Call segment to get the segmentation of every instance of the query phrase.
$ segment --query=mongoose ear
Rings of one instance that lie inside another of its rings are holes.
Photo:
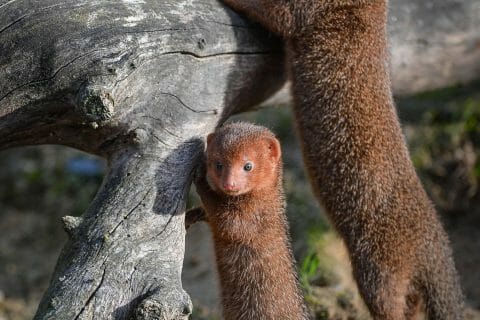
[[[214,133],[210,133],[209,135],[208,133],[207,140],[207,145],[211,143],[213,139],[214,135]]]
[[[276,161],[280,160],[281,154],[281,149],[279,141],[275,138],[268,138],[267,141],[270,152],[271,157]]]

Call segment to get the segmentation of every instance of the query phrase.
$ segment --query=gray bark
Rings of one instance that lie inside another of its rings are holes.
[[[468,82],[473,80],[480,79],[480,0],[392,0],[390,4],[389,27],[392,82],[394,93],[399,96],[412,94]]]
[[[182,288],[180,277],[184,252],[184,217],[185,201],[195,163],[203,148],[203,137],[231,114],[258,102],[279,87],[284,80],[281,71],[281,49],[278,41],[251,23],[226,10],[214,1],[20,1],[0,1],[0,149],[29,144],[64,144],[108,158],[109,171],[92,204],[82,217],[64,217],[63,224],[70,237],[60,256],[49,287],[36,313],[36,319],[184,319],[191,313],[191,301]]]
[[[0,0],[0,149],[31,144],[63,144],[105,157],[109,163],[109,172],[90,207],[82,217],[64,217],[63,224],[70,237],[61,254],[49,288],[45,294],[36,315],[36,319],[185,319],[191,311],[190,299],[182,288],[180,277],[184,248],[183,211],[194,165],[203,147],[203,137],[231,114],[244,110],[266,98],[284,82],[280,45],[276,39],[213,0],[115,1]],[[478,74],[480,49],[478,43],[479,7],[475,0],[432,2],[435,9],[447,6],[447,11],[432,10],[432,18],[426,19],[428,5],[411,1],[394,0],[392,4],[392,62],[394,86],[400,94],[473,79]],[[449,72],[429,72],[429,66],[438,67]],[[421,73],[426,81],[416,79]]]

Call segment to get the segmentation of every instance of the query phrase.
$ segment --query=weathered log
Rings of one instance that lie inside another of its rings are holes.
[[[64,217],[63,224],[70,237],[61,254],[49,287],[37,311],[36,319],[184,319],[191,313],[191,301],[182,288],[180,277],[184,252],[184,218],[185,200],[196,161],[203,149],[202,137],[231,114],[258,102],[279,87],[284,80],[281,69],[281,46],[277,40],[246,20],[240,18],[214,1],[49,1],[17,1],[0,1],[0,149],[29,144],[63,144],[108,158],[109,171],[92,204],[82,217]]]
[[[202,137],[230,115],[261,101],[284,82],[279,41],[214,0],[116,1],[53,1],[0,0],[0,149],[30,144],[63,144],[105,157],[109,162],[109,173],[90,207],[82,217],[66,217],[62,220],[70,238],[60,257],[49,288],[38,309],[36,319],[182,319],[191,312],[190,300],[181,286],[180,277],[184,248],[183,215],[185,200],[195,162],[203,147]],[[392,4],[392,57],[393,81],[398,93],[407,93],[468,80],[478,75],[480,51],[478,43],[479,9],[475,0],[431,2],[434,17],[426,19],[428,2],[394,0]],[[449,71],[429,73],[421,65]],[[421,79],[413,81],[420,73],[428,75]],[[429,22],[427,28],[420,21]]]
[[[427,0],[423,1],[411,0],[390,1],[389,29],[391,52],[392,84],[395,95],[407,95],[468,82],[480,78],[480,2],[476,0]]]

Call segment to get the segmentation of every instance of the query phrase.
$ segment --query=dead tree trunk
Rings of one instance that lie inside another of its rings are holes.
[[[389,30],[391,54],[391,67],[393,91],[395,95],[408,95],[425,91],[468,82],[480,78],[480,2],[476,0],[390,0],[389,4]]]
[[[36,319],[180,319],[188,317],[191,311],[191,302],[181,285],[181,272],[184,252],[184,232],[183,216],[186,195],[197,158],[203,150],[202,138],[230,114],[256,103],[275,90],[282,82],[280,45],[275,39],[213,1],[60,1],[44,0],[40,1],[0,1],[0,148],[30,144],[65,144],[108,158],[109,171],[92,204],[82,217],[65,217],[63,222],[70,239],[62,251],[49,287],[37,311]]]
[[[262,101],[284,82],[279,41],[213,0],[115,1],[0,0],[0,149],[30,144],[63,144],[105,157],[109,163],[109,171],[91,206],[82,217],[65,217],[63,223],[70,237],[61,254],[49,288],[43,297],[36,315],[36,319],[185,319],[192,309],[190,299],[183,290],[180,279],[184,248],[183,215],[186,195],[197,158],[203,149],[202,138],[230,115]],[[479,25],[473,9],[478,8],[474,1],[444,1],[456,5],[448,10],[466,14]],[[455,66],[471,65],[469,70],[478,70],[478,43],[467,60],[454,59]],[[449,82],[468,80],[475,75],[452,69]],[[392,28],[393,49],[396,41],[409,45],[404,30]],[[454,31],[455,22],[465,19],[452,14],[452,27],[437,31],[444,34]],[[393,74],[402,68],[414,70],[416,66],[393,63]],[[392,3],[392,10],[403,10],[399,0]],[[472,33],[468,33],[464,41],[471,41]],[[414,34],[420,27],[412,24]]]

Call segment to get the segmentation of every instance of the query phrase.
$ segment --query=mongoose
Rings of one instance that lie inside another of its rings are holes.
[[[301,141],[305,161],[315,194],[328,213],[331,221],[346,243],[360,292],[373,317],[377,319],[412,319],[420,305],[425,305],[429,319],[463,319],[463,299],[447,236],[413,168],[400,127],[393,102],[388,71],[388,56],[386,34],[387,0],[223,0],[227,5],[259,22],[268,29],[284,38],[286,46],[287,64],[291,78],[296,122]]]
[[[252,320],[307,319],[308,317],[296,276],[288,233],[282,184],[282,169],[280,144],[272,132],[261,126],[240,122],[225,125],[207,137],[207,150],[203,173],[196,180],[197,191],[202,201],[202,209],[193,209],[187,213],[187,220],[197,220],[204,214],[212,232],[221,288],[223,311],[225,320]]]

